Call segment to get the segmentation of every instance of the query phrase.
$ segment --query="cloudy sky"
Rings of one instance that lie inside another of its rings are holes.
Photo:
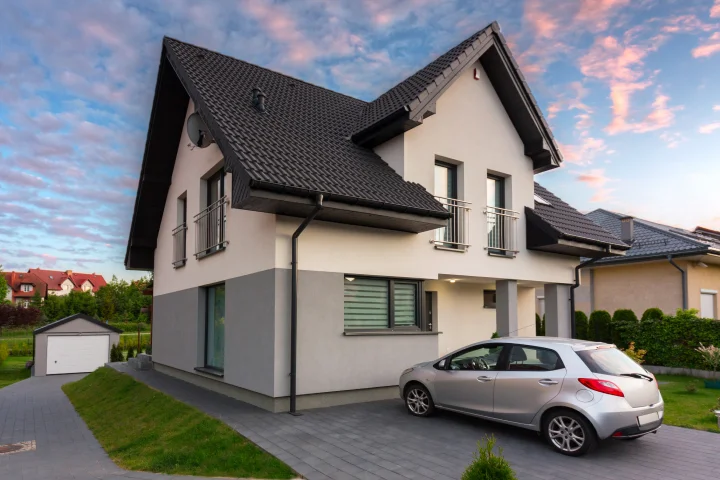
[[[0,262],[6,270],[38,267],[70,269],[134,278],[140,274],[125,272],[122,264],[141,161],[163,34],[241,58],[369,101],[492,20],[498,21],[561,145],[565,160],[563,168],[537,177],[540,182],[583,211],[603,207],[678,226],[720,228],[720,0],[502,0],[481,2],[421,0],[326,0],[282,1],[121,0],[87,1],[13,0],[4,3],[0,17]]]

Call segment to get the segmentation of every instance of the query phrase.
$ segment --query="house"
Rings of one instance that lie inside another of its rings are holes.
[[[619,237],[631,247],[623,257],[604,258],[582,269],[582,284],[576,291],[576,308],[588,313],[595,310],[606,310],[612,313],[617,309],[626,308],[631,309],[639,316],[648,308],[657,307],[670,314],[680,308],[698,309],[703,318],[719,318],[718,292],[720,288],[720,232],[701,227],[691,231],[657,223],[602,209],[598,209],[587,214],[588,218]]]
[[[28,307],[35,293],[39,292],[41,298],[45,298],[47,294],[47,284],[34,274],[29,272],[21,272],[9,271],[4,273],[8,289],[6,300],[10,302]]]
[[[71,270],[59,271],[36,268],[27,270],[35,275],[47,284],[47,289],[48,295],[54,295],[63,296],[68,294],[72,291],[78,291],[89,292],[94,295],[99,289],[107,284],[103,276],[95,273],[90,274],[74,272]]]
[[[155,369],[276,412],[394,397],[402,369],[493,335],[532,335],[534,331],[534,290],[544,285],[548,300],[548,333],[570,336],[569,290],[580,257],[620,255],[629,247],[536,183],[533,175],[559,167],[562,156],[496,24],[492,23],[370,103],[174,39],[164,38],[147,140],[125,259],[126,269],[154,270],[153,357]]]
[[[49,295],[66,295],[73,291],[85,291],[94,294],[101,287],[106,285],[106,281],[102,275],[94,273],[90,274],[73,272],[72,270],[60,271],[36,268],[23,272],[4,272],[8,286],[8,300],[16,304],[22,304],[26,308],[37,291],[43,300]]]

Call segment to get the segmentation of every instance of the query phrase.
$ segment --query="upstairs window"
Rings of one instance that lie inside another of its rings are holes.
[[[225,195],[224,186],[225,175],[224,170],[221,170],[206,180],[206,207],[195,217],[196,231],[196,257],[201,258],[224,249],[227,243],[225,232],[226,222],[226,217],[227,199]]]
[[[421,329],[421,322],[420,293],[422,289],[422,282],[409,280],[361,277],[355,277],[347,275],[344,281],[344,327],[346,331],[380,330],[385,329],[395,330],[410,329]]]
[[[21,291],[24,292],[28,292],[32,291],[32,287],[34,287],[30,284],[22,284],[21,287]]]
[[[174,268],[182,267],[186,264],[187,222],[187,196],[185,191],[177,200],[177,227],[172,231],[173,241],[173,261],[172,263]]]

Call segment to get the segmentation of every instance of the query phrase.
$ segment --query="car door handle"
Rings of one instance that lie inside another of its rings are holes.
[[[480,382],[489,382],[493,380],[493,378],[486,376],[480,376],[476,379]]]
[[[539,384],[547,386],[553,385],[557,385],[558,383],[558,381],[556,381],[548,379],[542,379],[544,380],[539,380]]]

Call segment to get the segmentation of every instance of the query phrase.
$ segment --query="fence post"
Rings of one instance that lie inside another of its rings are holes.
[[[137,351],[139,354],[141,351],[141,329],[140,324],[138,321],[137,328],[138,328],[137,333],[138,344]]]

